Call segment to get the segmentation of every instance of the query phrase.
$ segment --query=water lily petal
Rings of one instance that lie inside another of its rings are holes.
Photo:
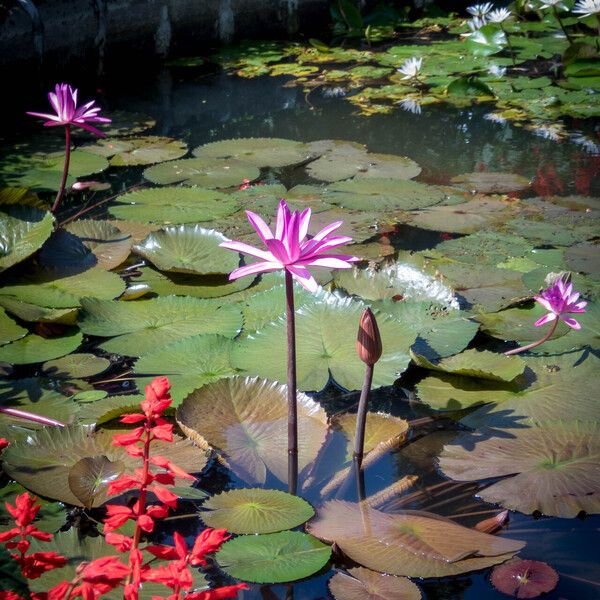
[[[308,233],[308,229],[312,212],[310,208],[305,208],[300,215],[300,222],[298,238],[299,242],[302,242]]]
[[[256,214],[251,211],[246,210],[246,213],[248,220],[259,236],[264,243],[269,239],[273,239],[273,235],[271,230],[262,218]]]
[[[553,311],[553,305],[546,299],[540,296],[534,296],[534,299],[540,304],[547,310],[549,311]]]
[[[545,315],[536,321],[534,324],[537,327],[541,326],[556,319],[556,314],[551,312]]]
[[[287,265],[286,268],[293,276],[296,281],[311,293],[315,293],[318,289],[318,284],[314,278],[306,268],[299,266],[291,265]]]
[[[562,317],[562,320],[570,327],[576,330],[577,330],[581,329],[581,325],[574,318],[566,317]]]
[[[343,223],[343,221],[336,221],[325,227],[318,232],[312,239],[318,241],[322,240],[331,233],[340,227]]]
[[[250,255],[255,257],[260,258],[266,261],[273,261],[274,259],[273,255],[269,252],[256,248],[248,244],[242,242],[232,241],[226,241],[219,244],[222,247],[239,252]]]
[[[260,262],[238,268],[231,272],[229,276],[229,280],[234,280],[249,275],[265,272],[270,272],[283,268],[279,263],[270,262],[264,261],[266,262]]]
[[[347,269],[352,267],[351,262],[355,262],[358,258],[347,255],[339,255],[335,256],[331,255],[332,256],[324,256],[306,261],[300,261],[294,264],[337,269]]]
[[[269,240],[266,240],[266,244],[269,250],[275,259],[283,264],[287,264],[291,261],[288,252],[288,251],[283,242],[278,239],[273,239]]]

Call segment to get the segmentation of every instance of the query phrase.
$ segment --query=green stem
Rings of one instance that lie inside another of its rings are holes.
[[[286,299],[287,343],[287,386],[288,408],[288,492],[295,495],[297,491],[298,467],[298,429],[297,425],[296,370],[295,316],[293,289],[293,278],[291,273],[286,270],[285,275]]]
[[[555,17],[559,23],[560,26],[569,43],[569,44],[573,44],[573,40],[572,39],[559,16],[558,13],[556,6],[553,6],[553,13]]]
[[[540,345],[549,340],[555,331],[557,327],[559,319],[558,315],[553,322],[552,326],[548,332],[544,337],[539,340],[522,347],[516,348],[512,350],[503,353],[508,356],[524,352]]]
[[[516,66],[515,55],[510,37],[508,33],[504,28],[503,24],[499,24],[501,29],[505,35],[509,49],[511,56],[512,64],[514,68]]]
[[[65,126],[65,157],[62,177],[59,189],[51,209],[51,213],[55,213],[64,194],[69,169],[71,149],[71,134],[70,123]]]

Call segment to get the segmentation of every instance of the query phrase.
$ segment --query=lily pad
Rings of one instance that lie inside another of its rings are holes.
[[[361,505],[343,501],[329,501],[318,510],[317,517],[308,523],[307,530],[318,538],[328,542],[334,542],[349,558],[370,569],[394,575],[414,577],[443,577],[476,570],[505,561],[524,546],[524,542],[484,534],[429,513],[387,514],[372,508],[366,504]]]
[[[120,110],[105,112],[105,116],[111,119],[111,123],[103,125],[102,129],[107,137],[116,136],[128,136],[140,133],[149,129],[156,125],[156,120],[149,116],[141,113]]]
[[[459,437],[458,443],[445,446],[440,458],[440,467],[446,476],[459,481],[473,481],[501,477],[504,478],[479,492],[479,496],[485,501],[499,504],[506,508],[526,513],[538,511],[546,515],[562,517],[574,517],[582,511],[592,514],[600,512],[600,425],[595,421],[532,421],[529,427],[511,430],[512,437],[504,438],[483,435],[480,440],[469,433]],[[464,444],[470,440],[473,445],[467,450]]]
[[[218,564],[227,574],[238,579],[262,583],[276,583],[293,581],[307,577],[320,570],[329,560],[332,549],[310,535],[295,530],[254,536],[241,536],[225,543],[217,555]]]
[[[349,299],[337,299],[330,302],[318,302],[301,308],[296,315],[297,355],[297,374],[299,390],[321,390],[332,376],[337,384],[347,389],[360,389],[363,382],[364,368],[355,351],[357,325],[364,306]],[[281,318],[236,344],[232,352],[232,361],[234,365],[250,374],[278,381],[286,381],[286,320]],[[407,367],[409,362],[408,349],[417,336],[410,328],[386,315],[378,314],[378,323],[383,342],[383,354],[375,369],[374,385],[391,385]],[[271,357],[269,361],[263,360],[267,354]]]
[[[333,182],[353,177],[367,161],[367,152],[366,147],[358,143],[341,140],[321,140],[309,143],[310,152],[319,157],[307,166],[307,173],[313,178],[322,181]]]
[[[259,379],[236,377],[207,385],[190,394],[177,409],[177,421],[186,435],[201,444],[205,440],[221,452],[224,461],[239,478],[251,485],[261,485],[265,483],[268,471],[282,482],[287,481],[287,395],[285,386]],[[306,395],[298,393],[298,466],[300,474],[315,459],[325,439],[327,429],[325,413],[321,407]]]
[[[252,181],[260,177],[260,169],[256,166],[237,159],[221,159],[206,157],[195,157],[197,158],[186,159],[162,163],[149,168],[144,171],[144,177],[155,184],[168,185],[181,182],[186,185],[208,188],[226,188],[240,185],[246,180]]]
[[[238,255],[219,246],[227,238],[215,230],[204,229],[198,225],[181,225],[177,227],[167,227],[160,231],[152,233],[141,243],[134,247],[134,251],[150,261],[161,271],[172,271],[182,273],[195,273],[203,275],[222,274],[228,274],[238,266],[240,262]]]
[[[28,330],[20,326],[12,319],[8,316],[3,308],[0,308],[0,345],[17,340],[25,336],[28,332]]]
[[[453,177],[451,181],[454,184],[469,191],[473,191],[481,193],[496,194],[522,192],[530,187],[530,180],[525,177],[517,174],[482,171],[483,172],[467,173]]]
[[[97,258],[83,243],[80,238],[63,229],[58,229],[48,238],[40,250],[38,257],[38,263],[45,269],[57,275],[68,275],[80,273],[96,266],[97,262]]]
[[[540,561],[515,559],[504,564],[494,567],[491,576],[492,585],[499,591],[510,596],[521,599],[528,598],[535,598],[542,594],[552,591],[558,583],[559,575],[553,568],[546,563]]]
[[[80,332],[72,330],[64,335],[50,338],[45,338],[32,333],[22,338],[0,347],[0,361],[12,364],[29,364],[46,361],[55,358],[61,357],[72,352],[81,344],[83,335]]]
[[[69,470],[68,475],[68,484],[71,491],[86,508],[91,508],[98,496],[102,494],[108,484],[121,476],[125,469],[123,462],[113,462],[103,455],[90,457],[90,456],[79,459]]]
[[[144,165],[159,163],[180,158],[186,154],[188,150],[185,142],[166,137],[154,136],[141,136],[120,140],[121,143],[125,142],[131,146],[122,150],[113,155],[110,161],[110,166],[121,166]]]
[[[65,228],[68,232],[78,237],[81,241],[95,256],[99,267],[105,269],[113,269],[123,263],[129,255],[133,241],[131,236],[122,232],[109,221],[81,219],[68,224]]]
[[[407,578],[379,573],[363,567],[350,568],[347,573],[341,572],[335,573],[328,583],[329,589],[335,600],[418,600],[422,598],[419,588]]]
[[[234,213],[239,209],[239,204],[230,196],[214,191],[201,188],[164,187],[137,190],[119,196],[117,200],[120,204],[111,206],[108,211],[116,218],[146,223],[153,222],[171,224],[181,224],[215,220]]]
[[[81,354],[70,354],[64,357],[45,362],[42,367],[43,372],[49,377],[65,379],[76,379],[90,377],[103,372],[110,366],[110,360],[87,353]]]
[[[229,532],[239,534],[259,534],[272,533],[297,527],[305,522],[314,515],[314,511],[308,502],[298,497],[276,490],[255,488],[251,489],[231,489],[208,499],[201,507],[208,510],[200,514],[201,518],[209,527],[218,528],[226,528]]]
[[[175,406],[194,390],[217,380],[235,375],[236,371],[230,364],[230,353],[233,341],[219,335],[194,335],[144,352],[134,366],[134,371],[139,377],[138,381],[149,383],[152,378],[163,375],[168,376],[171,384],[171,393]]]
[[[310,152],[306,144],[296,141],[278,138],[238,138],[213,142],[198,147],[193,150],[194,156],[227,159],[236,159],[258,167],[281,167],[303,162],[310,157]]]
[[[50,213],[34,207],[15,205],[0,205],[0,272],[22,261],[38,250],[50,235],[53,228],[53,218]]]
[[[212,301],[187,297],[167,296],[154,299],[126,302],[115,302],[86,298],[82,300],[82,316],[80,327],[84,333],[103,337],[119,336],[102,344],[104,351],[130,356],[139,356],[151,349],[183,338],[202,333],[216,333],[233,338],[242,328],[242,316],[240,310],[230,305],[220,305]]]

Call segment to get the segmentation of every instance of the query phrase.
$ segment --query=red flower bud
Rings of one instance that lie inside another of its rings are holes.
[[[356,347],[359,358],[365,363],[369,365],[374,365],[380,358],[382,354],[382,344],[380,335],[376,320],[370,308],[366,308],[363,312],[361,316],[357,338]]]

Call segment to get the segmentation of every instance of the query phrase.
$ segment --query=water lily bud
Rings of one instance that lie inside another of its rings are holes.
[[[359,358],[365,363],[369,365],[374,365],[380,358],[382,354],[382,343],[377,323],[374,315],[368,307],[363,312],[361,316],[357,338],[356,347]]]

